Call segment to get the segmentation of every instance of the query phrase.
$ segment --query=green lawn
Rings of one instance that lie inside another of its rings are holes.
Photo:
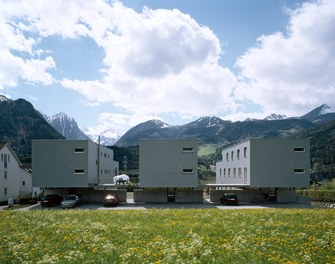
[[[75,209],[77,210],[8,211],[0,211],[0,263],[335,263],[335,209],[256,209],[234,210],[200,209],[111,210],[104,211]]]
[[[209,145],[203,145],[199,147],[198,154],[199,157],[205,156],[213,154],[215,154],[216,150],[216,149],[215,145],[207,144]]]

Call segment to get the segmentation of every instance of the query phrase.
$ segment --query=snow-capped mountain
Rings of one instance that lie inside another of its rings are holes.
[[[222,125],[226,123],[231,121],[225,121],[217,117],[213,116],[204,116],[190,123],[184,125],[181,127],[188,128],[197,128],[202,127],[200,128],[206,127],[210,127]]]
[[[324,115],[330,113],[335,113],[335,108],[333,107],[328,106],[330,105],[324,104],[323,104],[320,109],[320,115]]]
[[[82,132],[78,126],[75,120],[64,113],[60,113],[50,117],[46,117],[47,122],[51,125],[60,133],[66,138],[69,139],[89,139],[89,137]]]
[[[110,146],[114,145],[117,140],[121,137],[121,133],[115,130],[109,129],[102,131],[104,132],[98,133],[97,131],[91,130],[87,128],[83,128],[82,132],[83,131],[93,142],[99,143],[99,135],[100,137],[100,144],[106,146]]]
[[[282,115],[273,113],[269,115],[265,118],[263,119],[266,120],[282,120],[287,118],[287,117],[286,115]]]
[[[327,104],[324,104],[314,109],[305,115],[301,117],[301,119],[305,119],[314,123],[321,123],[329,121],[335,119],[335,108],[333,107],[328,106]]]
[[[163,134],[155,132],[163,130],[164,131],[169,130],[174,128],[174,127],[159,120],[150,120],[143,123],[139,124],[135,126],[129,130],[123,135],[122,135],[116,143],[117,146],[132,145],[138,145],[138,142],[139,138],[162,138],[167,137]],[[168,136],[167,136],[168,139],[170,137]],[[155,133],[150,133],[153,132]]]
[[[0,102],[6,101],[10,101],[10,99],[9,99],[5,96],[0,94]]]

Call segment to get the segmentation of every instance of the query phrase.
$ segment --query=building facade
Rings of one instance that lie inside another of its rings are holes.
[[[216,163],[216,183],[221,185],[242,187],[263,188],[285,188],[308,187],[310,178],[310,144],[309,139],[253,139],[222,150],[222,161]]]
[[[30,172],[21,167],[22,164],[14,152],[11,148],[9,144],[0,144],[0,201],[8,201],[9,198],[15,198],[21,195],[32,195],[32,176]]]
[[[195,139],[142,139],[139,144],[139,187],[171,188],[184,187],[198,187],[198,159],[197,155],[198,151],[198,141]]]
[[[119,173],[119,164],[114,159],[113,150],[88,140],[32,140],[32,157],[33,187],[52,188],[83,188],[103,184],[113,184],[113,177]]]

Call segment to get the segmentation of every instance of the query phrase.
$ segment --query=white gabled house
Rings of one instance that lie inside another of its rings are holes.
[[[32,176],[30,172],[23,168],[21,163],[17,156],[12,149],[8,143],[6,144],[0,144],[0,201],[7,201],[11,198],[15,198],[20,195],[32,195]]]

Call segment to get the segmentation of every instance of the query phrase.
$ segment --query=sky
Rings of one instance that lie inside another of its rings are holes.
[[[133,126],[151,119],[158,119],[171,125],[185,124],[203,116],[214,116],[233,121],[255,118],[261,119],[273,113],[289,116],[300,116],[325,103],[335,107],[335,0],[210,0],[126,0],[122,1],[84,0],[60,0],[56,1],[40,0],[0,0],[0,93],[13,100],[23,98],[31,102],[38,111],[49,116],[62,112],[74,118],[80,127],[96,133],[109,129],[124,133]]]

